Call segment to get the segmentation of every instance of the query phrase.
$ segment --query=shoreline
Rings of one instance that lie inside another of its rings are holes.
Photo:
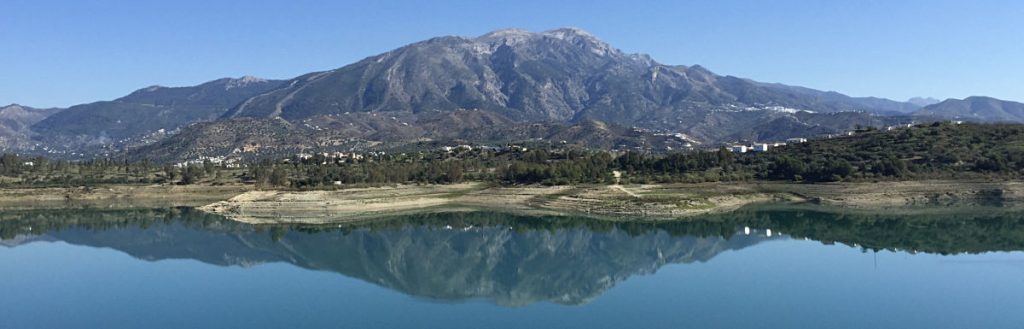
[[[407,185],[327,191],[252,191],[198,208],[238,221],[255,224],[327,224],[369,220],[379,217],[413,212],[438,211],[489,210],[538,215],[580,215],[610,220],[623,219],[657,221],[683,219],[698,215],[729,212],[748,205],[763,203],[806,204],[858,211],[909,211],[921,208],[1024,203],[1024,182],[944,181],[913,181],[907,182],[804,184],[782,183],[709,183],[695,184],[496,187],[475,183],[448,185]]]
[[[729,212],[744,206],[761,203],[802,204],[858,211],[905,211],[922,208],[1000,204],[1024,204],[1024,182],[932,180],[892,182],[803,184],[780,182],[728,182],[684,184],[554,186],[525,186],[505,187],[476,183],[445,185],[403,185],[307,191],[256,190],[250,185],[205,185],[154,185],[138,186],[118,185],[90,188],[30,188],[0,189],[0,210],[55,208],[84,208],[192,207],[237,221],[254,224],[324,224],[363,221],[387,216],[418,212],[491,210],[536,215],[579,215],[611,220],[676,220],[704,214]]]
[[[67,188],[55,187],[33,188],[0,188],[0,210],[55,208],[77,208],[88,207],[111,208],[176,207],[197,207],[214,202],[226,200],[236,195],[250,191],[252,187],[240,185],[105,185],[93,187],[73,187]]]

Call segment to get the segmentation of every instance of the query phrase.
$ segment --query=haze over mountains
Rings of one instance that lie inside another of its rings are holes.
[[[347,150],[402,147],[426,141],[461,141],[481,143],[502,143],[530,140],[570,143],[583,147],[666,149],[688,143],[713,145],[738,140],[774,141],[792,137],[811,137],[850,130],[857,126],[880,126],[917,120],[950,119],[998,122],[1024,122],[1022,104],[987,98],[952,100],[913,99],[907,102],[868,97],[851,97],[838,93],[719,75],[699,66],[665,65],[643,54],[627,54],[578,29],[566,28],[537,33],[520,30],[499,30],[476,38],[440,37],[408,45],[334,70],[310,73],[285,81],[252,78],[220,79],[192,87],[148,87],[118,99],[74,106],[63,110],[30,111],[31,115],[0,113],[0,148],[29,153],[97,155],[124,152],[133,156],[173,160],[230,154],[247,148],[255,156],[306,150]]]

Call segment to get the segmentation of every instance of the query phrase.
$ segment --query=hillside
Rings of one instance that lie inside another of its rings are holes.
[[[30,139],[33,133],[30,127],[34,124],[60,111],[62,109],[39,109],[23,106],[16,104],[0,107],[0,148],[7,150],[12,149],[30,148],[33,144]]]
[[[178,162],[205,157],[228,155],[249,159],[276,157],[289,157],[297,153],[308,152],[392,150],[432,150],[451,145],[470,144],[500,146],[512,143],[528,143],[594,149],[645,149],[664,150],[685,148],[689,141],[673,136],[655,134],[645,131],[592,121],[569,124],[541,123],[519,124],[491,112],[458,110],[460,111],[426,113],[418,115],[400,114],[392,117],[370,113],[353,113],[336,116],[319,116],[293,123],[279,118],[270,119],[238,118],[195,124],[168,138],[127,152],[128,158],[170,162]]]
[[[281,82],[250,77],[237,79],[224,78],[189,87],[171,87],[151,86],[112,101],[104,101],[73,106],[35,124],[31,127],[42,142],[67,147],[86,147],[108,145],[119,145],[142,142],[146,136],[162,131],[169,132],[195,122],[215,120],[230,107],[245,99],[276,87]]]
[[[974,96],[962,100],[956,99],[950,99],[924,107],[913,114],[922,117],[930,117],[985,122],[1024,122],[1024,104],[1010,101],[1006,101],[988,97]]]

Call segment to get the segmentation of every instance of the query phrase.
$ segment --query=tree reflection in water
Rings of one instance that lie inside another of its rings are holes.
[[[186,208],[134,210],[97,210],[93,209],[16,211],[0,212],[0,245],[15,246],[36,241],[62,241],[77,245],[113,248],[144,260],[191,259],[222,266],[249,266],[270,262],[282,262],[312,270],[336,272],[419,297],[446,300],[488,299],[503,305],[523,305],[541,301],[569,304],[586,303],[629,276],[653,273],[664,265],[706,262],[723,251],[743,249],[771,239],[804,238],[828,244],[839,243],[871,250],[890,250],[946,254],[1024,250],[1024,213],[992,208],[955,212],[933,211],[926,215],[850,214],[821,208],[772,206],[744,208],[734,212],[669,222],[607,221],[581,217],[534,217],[492,212],[431,213],[401,216],[367,223],[317,226],[257,226],[239,223]]]

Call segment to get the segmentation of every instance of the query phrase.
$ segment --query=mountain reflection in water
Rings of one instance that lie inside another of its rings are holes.
[[[62,241],[76,245],[113,248],[143,260],[190,259],[217,265],[246,267],[269,262],[283,262],[311,270],[328,271],[360,279],[418,297],[450,301],[485,299],[504,305],[523,305],[544,301],[567,304],[584,304],[630,276],[653,273],[666,264],[682,264],[708,261],[724,251],[743,249],[771,239],[804,238],[829,244],[839,243],[871,250],[885,249],[942,254],[1024,250],[1024,214],[998,211],[961,215],[860,215],[825,212],[814,209],[750,207],[731,213],[671,222],[615,222],[573,217],[531,217],[492,212],[438,213],[402,216],[370,223],[326,226],[257,226],[239,223],[186,208],[141,210],[77,210],[0,212],[0,244],[13,247],[36,241]]]

